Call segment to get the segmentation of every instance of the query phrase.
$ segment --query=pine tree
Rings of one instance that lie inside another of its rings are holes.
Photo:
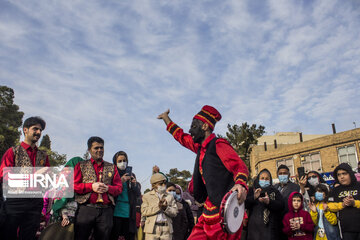
[[[49,135],[45,134],[47,135],[44,135],[41,141],[40,146],[40,147],[44,147],[50,150],[51,150],[51,141]]]
[[[19,143],[20,136],[21,132],[19,129],[22,124],[22,120],[24,113],[19,110],[19,106],[14,103],[14,90],[8,87],[4,86],[0,86],[0,158],[5,153],[7,149]]]
[[[257,143],[257,139],[262,136],[265,132],[265,127],[261,125],[257,126],[256,124],[248,125],[246,121],[240,126],[235,124],[233,125],[228,124],[227,127],[228,131],[226,133],[226,137],[219,135],[218,136],[226,139],[232,146],[239,156],[240,156],[247,166],[250,173],[250,158],[251,146]]]

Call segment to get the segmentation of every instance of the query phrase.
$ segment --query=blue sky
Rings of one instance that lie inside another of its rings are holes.
[[[40,115],[48,122],[44,134],[50,134],[53,150],[67,154],[68,158],[85,154],[87,138],[97,134],[105,139],[105,160],[110,161],[116,151],[123,150],[128,153],[130,162],[143,185],[147,188],[152,165],[157,164],[165,173],[171,168],[192,170],[195,155],[175,142],[166,131],[163,122],[156,119],[157,115],[170,107],[170,117],[187,131],[193,116],[206,104],[215,106],[224,117],[217,125],[215,133],[225,134],[227,124],[255,123],[264,125],[268,134],[284,131],[301,131],[305,134],[331,134],[331,123],[335,123],[338,132],[352,129],[355,123],[360,126],[359,94],[360,90],[360,2],[355,0],[341,1],[270,0],[266,1],[176,1],[93,1],[34,1],[0,0],[0,84],[9,86],[15,90],[15,101],[26,116]]]

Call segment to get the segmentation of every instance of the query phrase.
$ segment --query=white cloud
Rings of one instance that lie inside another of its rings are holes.
[[[360,112],[360,108],[355,103],[358,97],[360,53],[359,6],[355,3],[339,1],[316,1],[312,2],[290,1],[268,1],[261,4],[251,1],[212,2],[208,1],[137,1],[127,2],[79,1],[50,2],[20,1],[1,2],[0,9],[6,9],[0,16],[0,83],[14,88],[16,96],[15,101],[28,116],[40,115],[49,123],[46,131],[52,139],[54,149],[71,157],[85,153],[87,137],[100,134],[106,141],[106,159],[110,160],[115,152],[121,149],[128,151],[139,179],[145,179],[150,174],[152,165],[159,164],[165,171],[173,167],[192,170],[194,155],[179,146],[165,130],[164,124],[155,117],[167,108],[171,108],[171,115],[178,124],[188,130],[193,115],[205,104],[215,105],[221,111],[223,118],[216,128],[217,132],[224,134],[227,123],[240,123],[245,121],[264,125],[268,133],[298,129],[314,134],[329,132],[329,123],[336,122],[338,131],[350,129]]]

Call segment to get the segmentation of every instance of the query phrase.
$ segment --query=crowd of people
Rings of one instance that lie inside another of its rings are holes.
[[[317,171],[311,171],[295,179],[291,178],[289,168],[285,165],[280,165],[277,170],[277,183],[273,184],[273,178],[269,170],[264,169],[250,182],[248,176],[249,172],[245,164],[227,141],[217,137],[213,132],[215,125],[221,118],[221,114],[213,107],[206,105],[194,117],[188,134],[170,119],[168,110],[158,116],[166,124],[166,129],[176,141],[196,154],[193,175],[186,189],[172,182],[155,166],[150,180],[151,190],[142,195],[141,188],[130,166],[127,153],[123,151],[115,152],[111,163],[104,160],[104,140],[98,136],[88,138],[87,148],[91,158],[87,160],[77,157],[71,158],[63,168],[74,168],[74,190],[75,194],[73,198],[53,198],[46,194],[43,198],[4,198],[0,193],[0,239],[50,239],[54,240],[81,239],[87,240],[91,239],[160,240],[242,239],[253,240],[311,240],[360,240],[360,185],[351,167],[347,163],[342,163],[334,169],[335,184],[328,185]],[[23,124],[24,141],[19,145],[9,148],[1,159],[0,172],[1,183],[5,177],[4,167],[50,167],[47,153],[37,148],[37,143],[46,125],[45,121],[39,117],[29,117]],[[230,233],[224,228],[223,213],[219,208],[226,193],[237,191],[237,200],[240,205],[244,204],[246,210],[241,228],[236,233]]]
[[[247,239],[251,240],[264,239],[301,239],[308,240],[312,239],[321,240],[325,239],[332,240],[355,240],[360,239],[360,186],[351,167],[347,163],[343,163],[336,167],[333,173],[336,182],[328,186],[319,173],[315,171],[311,171],[297,181],[298,184],[293,183],[290,178],[290,173],[288,167],[284,165],[280,165],[277,170],[277,175],[279,183],[273,185],[271,173],[266,169],[263,169],[257,176],[245,202],[248,216],[245,229],[247,233]]]

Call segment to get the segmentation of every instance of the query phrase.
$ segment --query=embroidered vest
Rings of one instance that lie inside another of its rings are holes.
[[[85,183],[93,183],[97,182],[97,176],[91,160],[86,160],[86,161],[79,162],[82,175],[82,182]],[[103,172],[103,177],[102,182],[107,185],[111,185],[115,171],[115,166],[112,164],[104,161]],[[80,204],[86,203],[90,197],[90,195],[94,192],[88,192],[90,193],[83,194],[79,194],[75,193],[75,201],[79,203]],[[114,197],[107,193],[109,199],[114,206],[115,204]]]
[[[15,158],[15,163],[14,167],[41,167],[45,166],[47,155],[45,151],[39,150],[38,150],[36,155],[35,166],[33,166],[32,162],[28,154],[27,153],[26,149],[25,149],[20,145],[13,147],[13,150]]]

